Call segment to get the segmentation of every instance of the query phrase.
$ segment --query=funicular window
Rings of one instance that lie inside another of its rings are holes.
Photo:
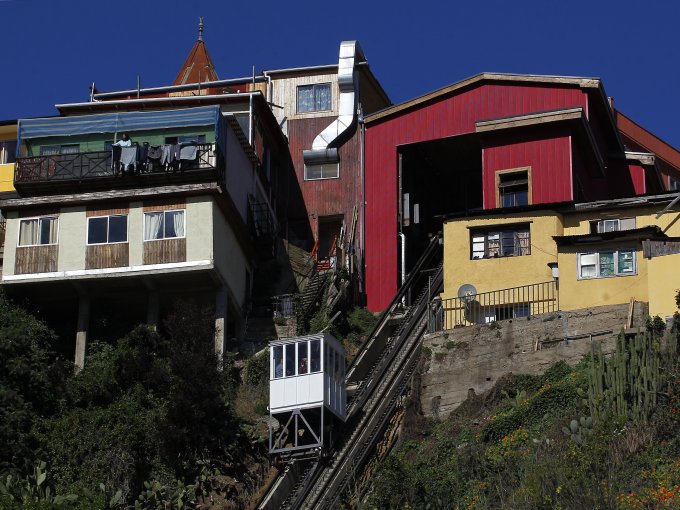
[[[297,344],[298,348],[298,375],[303,375],[308,373],[309,366],[308,359],[308,345],[306,341],[304,342],[300,342]]]
[[[279,378],[283,377],[283,346],[274,346],[273,351],[274,374],[274,378]]]
[[[295,344],[287,344],[285,347],[285,376],[287,377],[295,375]]]
[[[311,341],[311,365],[310,365],[312,374],[321,370],[321,357],[320,340],[316,339]]]
[[[340,374],[339,369],[340,363],[340,359],[339,353],[335,352],[334,360],[335,374],[335,380],[340,380]]]

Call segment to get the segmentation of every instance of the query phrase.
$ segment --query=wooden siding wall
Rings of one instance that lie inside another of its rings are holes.
[[[17,246],[15,254],[15,274],[44,273],[57,271],[57,267],[58,245],[33,246]]]
[[[339,90],[337,80],[337,73],[330,72],[322,75],[313,74],[308,76],[290,76],[284,77],[280,75],[272,79],[272,103],[283,106],[283,108],[274,108],[273,112],[279,122],[285,117],[290,120],[302,118],[324,117],[330,115],[336,114],[338,110],[338,106]],[[298,114],[297,109],[297,87],[302,85],[319,84],[322,83],[331,83],[331,111],[315,112],[307,112]]]
[[[367,123],[365,172],[366,200],[366,284],[368,308],[373,311],[383,310],[395,295],[397,288],[397,150],[400,145],[439,139],[474,132],[476,121],[538,112],[547,110],[580,106],[587,110],[587,92],[575,86],[561,86],[502,84],[485,84],[470,89],[459,91],[455,95],[438,98],[429,103],[373,123]]]
[[[125,267],[129,265],[129,243],[117,243],[113,244],[88,245],[86,248],[86,269],[96,269],[116,267]]]
[[[150,201],[144,201],[143,208],[144,212],[150,212],[182,209],[186,209],[186,200],[183,198],[171,198],[169,199],[162,199]]]
[[[355,132],[351,139],[341,146],[339,150],[339,178],[304,181],[304,163],[302,150],[311,149],[313,139],[337,117],[324,117],[289,121],[288,128],[291,155],[309,217],[310,224],[314,237],[318,240],[318,218],[324,216],[335,216],[342,215],[347,226],[351,225],[351,219],[354,205],[359,204],[361,195],[361,148],[359,132]],[[358,230],[356,237],[360,238]]]
[[[111,244],[89,245],[86,246],[86,269],[98,269],[116,267],[125,267],[129,265],[129,239],[128,242]],[[87,218],[91,217],[115,215],[129,215],[129,206],[121,204],[104,206],[89,206],[86,212]]]
[[[564,128],[551,133],[551,137],[529,136],[523,133],[514,133],[506,135],[498,135],[483,143],[483,177],[484,209],[496,208],[496,173],[503,170],[525,167],[531,167],[531,204],[568,201],[572,199],[571,180],[571,146],[569,134]]]
[[[160,264],[182,262],[186,262],[186,238],[181,238],[177,239],[170,239],[147,241],[144,242],[143,253],[143,264]]]
[[[143,264],[160,264],[186,261],[186,238],[180,238],[178,239],[168,239],[148,241],[144,241],[143,246]],[[168,210],[186,209],[186,200],[183,198],[172,198],[152,201],[145,201],[143,206],[144,212],[152,212]],[[186,227],[186,216],[185,218],[185,229]]]

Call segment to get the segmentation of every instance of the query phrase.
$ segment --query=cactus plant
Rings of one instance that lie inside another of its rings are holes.
[[[593,435],[593,418],[590,416],[587,417],[581,416],[579,420],[575,419],[570,420],[569,427],[562,427],[563,433],[577,443],[582,444],[585,439]]]
[[[639,333],[633,338],[627,338],[621,331],[616,342],[616,351],[606,360],[600,349],[592,348],[592,360],[589,375],[588,402],[591,414],[596,421],[609,416],[614,416],[639,421],[646,421],[657,404],[657,394],[663,383],[660,365],[676,357],[676,349],[662,348],[659,340],[647,332]]]

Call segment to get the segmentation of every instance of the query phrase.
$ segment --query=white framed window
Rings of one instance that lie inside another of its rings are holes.
[[[617,231],[631,230],[636,228],[636,219],[634,218],[609,219],[599,220],[591,222],[591,233],[603,233]]]
[[[322,111],[329,111],[332,109],[331,102],[331,83],[318,83],[320,84],[301,85],[297,87],[297,112],[302,113]]]
[[[619,250],[606,250],[595,252],[581,253],[577,253],[578,279],[604,278],[608,277],[633,275],[637,273],[636,260],[636,251],[633,249],[623,249]]]
[[[62,145],[42,146],[40,149],[40,155],[43,156],[55,155],[64,154],[77,154],[80,152],[80,148],[79,144],[65,144],[67,145]]]
[[[672,191],[679,191],[680,189],[680,179],[675,178],[669,176],[669,190]]]
[[[125,243],[128,241],[127,230],[127,215],[109,215],[111,216],[88,217],[87,241],[87,245]]]
[[[16,148],[17,144],[17,140],[0,140],[0,164],[10,164],[15,162]]]
[[[324,179],[339,178],[339,163],[330,163],[332,164],[308,165],[304,165],[304,180],[317,180]]]
[[[166,211],[150,212],[144,213],[144,241],[178,238],[185,237],[185,210],[172,210]]]
[[[27,246],[50,245],[57,244],[58,240],[58,218],[55,216],[48,216],[44,217],[40,217],[24,219],[20,220],[19,237],[18,246]]]
[[[471,231],[471,259],[477,259],[531,255],[531,248],[530,231],[528,225],[516,225],[514,226],[507,226],[502,229],[475,231]]]

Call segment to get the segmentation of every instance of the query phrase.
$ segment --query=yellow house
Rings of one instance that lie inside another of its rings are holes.
[[[491,210],[472,217],[449,217],[444,220],[444,290],[441,297],[443,327],[447,328],[548,312],[627,303],[632,299],[649,303],[649,314],[669,317],[676,311],[675,296],[680,286],[680,205],[675,201],[677,193],[663,195],[577,204],[555,204],[525,207],[520,210]]]
[[[5,192],[15,192],[13,183],[15,158],[17,138],[17,122],[14,120],[10,121],[0,121],[0,193]]]

